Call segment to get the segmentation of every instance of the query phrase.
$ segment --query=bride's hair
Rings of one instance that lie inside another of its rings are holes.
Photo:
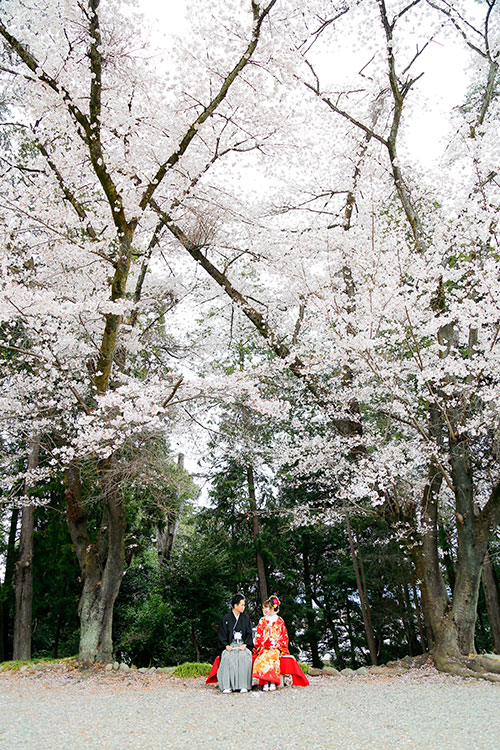
[[[271,595],[270,597],[263,602],[263,607],[267,607],[273,609],[276,614],[279,610],[280,605],[280,601],[278,597],[275,595]]]

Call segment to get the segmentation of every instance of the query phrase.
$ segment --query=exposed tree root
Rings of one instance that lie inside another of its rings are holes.
[[[388,662],[386,666],[396,666],[408,669],[418,669],[426,665],[434,665],[438,671],[445,673],[467,678],[481,679],[492,682],[500,682],[500,655],[493,654],[473,655],[464,655],[436,650],[436,651],[422,654],[414,657],[407,656],[400,660]]]
[[[500,656],[494,655],[491,658],[486,655],[470,655],[468,656],[456,654],[451,655],[436,652],[433,655],[435,665],[438,671],[458,676],[485,680],[492,682],[500,682]]]

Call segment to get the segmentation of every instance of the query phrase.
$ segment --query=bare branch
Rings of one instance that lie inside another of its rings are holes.
[[[83,206],[78,200],[73,192],[68,187],[61,173],[53,160],[50,156],[46,148],[42,143],[35,141],[36,146],[45,159],[49,167],[54,174],[66,200],[71,204],[79,217],[81,219],[87,223],[86,229],[89,235],[92,239],[96,239],[97,237],[96,233]]]
[[[183,246],[191,256],[228,295],[235,305],[241,309],[244,314],[251,322],[259,333],[267,342],[273,352],[281,359],[285,361],[288,368],[305,386],[321,407],[326,408],[327,404],[314,377],[308,374],[305,364],[291,350],[283,341],[278,339],[266,320],[232,284],[227,277],[217,269],[214,265],[189,238],[185,233],[161,208],[152,198],[150,204],[172,234]],[[358,419],[345,418],[347,419],[332,419],[332,423],[340,434],[346,436],[362,435],[362,425]]]
[[[302,54],[305,55],[309,52],[312,47],[318,40],[321,34],[331,25],[346,13],[348,12],[349,8],[348,6],[343,9],[334,17],[326,20],[320,19],[320,25],[311,35],[313,38],[308,47],[303,50]],[[304,40],[300,46],[299,44],[299,50],[305,45],[307,40]]]
[[[393,18],[392,27],[393,28],[398,20],[405,14],[414,7],[419,4],[423,0],[413,0],[409,5],[404,8]]]
[[[163,408],[166,408],[169,403],[171,402],[175,395],[177,391],[183,382],[184,378],[180,377],[178,381],[175,384],[169,396],[164,400],[163,405],[162,403]]]
[[[346,119],[371,137],[377,140],[385,146],[387,146],[387,140],[375,132],[366,125],[355,118],[345,111],[336,106],[328,97],[324,96],[316,90],[314,86],[305,81],[304,80],[304,85],[312,91],[333,111]]]
[[[454,13],[458,16],[462,22],[477,34],[482,37],[483,36],[480,31],[473,26],[462,17],[453,6],[446,2],[444,2],[444,8],[432,0],[425,0],[429,5],[439,12],[447,16],[460,35],[461,35],[467,45],[477,53],[483,57],[487,57],[487,53],[481,49],[471,41],[456,19]]]

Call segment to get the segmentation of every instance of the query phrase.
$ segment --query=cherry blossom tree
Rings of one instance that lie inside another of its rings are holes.
[[[498,9],[494,0],[473,7],[467,3],[377,1],[357,4],[328,15],[320,3],[286,28],[296,55],[294,76],[290,76],[290,54],[284,62],[280,48],[273,57],[275,76],[296,93],[285,102],[290,138],[280,158],[268,159],[274,175],[283,178],[278,197],[250,240],[268,289],[259,288],[259,304],[253,302],[235,263],[228,274],[186,237],[179,226],[168,227],[265,339],[282,365],[297,376],[322,411],[323,430],[314,435],[295,424],[288,459],[298,458],[304,472],[322,472],[334,489],[335,504],[367,501],[400,529],[417,564],[438,667],[462,674],[496,669],[491,660],[466,657],[474,651],[474,628],[481,570],[488,543],[500,520],[500,477],[498,467],[498,352],[499,312],[497,136],[495,125],[498,107]],[[421,160],[411,149],[411,129],[423,100],[430,108],[443,91],[425,85],[435,71],[425,65],[434,43],[461,44],[469,53],[469,91],[450,114],[451,140],[437,167],[423,170]],[[457,578],[450,598],[439,567],[436,525],[440,508],[451,508],[457,523]],[[357,39],[357,68],[331,64],[348,58],[353,39]],[[319,143],[326,159],[311,158]],[[299,113],[307,105],[307,121]]]
[[[244,78],[275,0],[261,5],[253,1],[232,22],[230,9],[220,7],[220,16],[204,11],[198,22],[213,24],[216,35],[205,50],[202,36],[198,48],[176,49],[171,59],[172,79],[150,58],[138,31],[138,20],[123,13],[120,2],[53,3],[42,9],[36,4],[7,0],[0,11],[0,32],[4,47],[1,68],[13,119],[17,120],[18,158],[15,175],[2,202],[2,299],[0,315],[4,325],[2,347],[27,366],[3,380],[3,411],[15,428],[28,439],[43,434],[49,463],[58,463],[64,470],[68,523],[82,573],[80,660],[87,662],[111,660],[112,611],[124,569],[125,514],[114,467],[116,453],[144,434],[163,434],[172,429],[174,404],[200,390],[186,383],[171,362],[172,335],[152,344],[151,337],[189,285],[175,251],[159,275],[152,259],[164,229],[163,214],[184,216],[185,231],[199,243],[209,238],[213,223],[191,209],[188,201],[195,194],[208,206],[214,202],[209,188],[202,188],[203,176],[225,156],[257,147],[260,138],[246,132],[251,112],[241,104],[258,71]],[[94,533],[89,527],[89,514],[82,493],[80,462],[85,457],[95,461],[100,483],[101,524]],[[22,337],[14,338],[16,326],[22,328]]]

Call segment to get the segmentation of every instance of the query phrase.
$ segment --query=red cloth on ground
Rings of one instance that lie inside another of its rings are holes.
[[[293,656],[288,655],[280,657],[280,670],[283,675],[291,675],[292,679],[292,684],[295,686],[308,686],[309,682],[308,679]],[[213,664],[205,684],[217,683],[217,674],[220,658],[218,655]]]

